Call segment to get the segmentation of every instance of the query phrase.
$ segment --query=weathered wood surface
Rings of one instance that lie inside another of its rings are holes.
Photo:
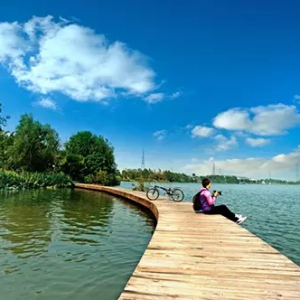
[[[192,211],[191,203],[177,203],[162,197],[155,201],[151,202],[147,200],[145,193],[132,191],[127,189],[105,187],[94,185],[77,184],[77,188],[83,188],[103,191],[130,199],[147,207],[152,211],[158,220],[155,232],[144,254],[119,299],[121,300],[176,299],[192,300],[197,299],[236,299],[262,300],[267,299],[287,299],[300,300],[300,267],[273,248],[241,226],[234,223],[221,216],[211,216],[196,214]]]

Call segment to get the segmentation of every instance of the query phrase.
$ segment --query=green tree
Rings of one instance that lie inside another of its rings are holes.
[[[0,132],[0,168],[6,168],[9,156],[9,150],[8,152],[9,147],[13,144],[13,135],[7,132],[1,131]]]
[[[87,182],[95,181],[107,185],[113,185],[118,184],[117,173],[117,168],[114,155],[114,148],[110,145],[109,141],[101,136],[95,135],[88,131],[82,131],[70,137],[69,141],[65,145],[66,156],[70,158],[70,155],[76,156],[79,160],[72,164],[69,158],[69,163],[68,168],[72,168],[73,172],[68,174],[77,180],[84,180],[88,175]],[[77,163],[82,160],[83,164],[79,164]],[[67,169],[64,170],[68,172]]]
[[[72,154],[73,153],[69,154],[64,153],[59,158],[59,164],[58,169],[66,174],[70,175],[70,177],[74,180],[82,180],[84,177],[84,157],[80,155]]]
[[[6,126],[7,122],[7,120],[11,117],[7,116],[3,116],[2,113],[2,103],[0,103],[0,132],[4,131],[3,130],[3,127]]]
[[[19,170],[43,172],[54,168],[55,157],[58,152],[59,146],[59,140],[58,133],[47,124],[43,125],[39,122],[34,120],[31,115],[26,114],[21,116],[19,123],[16,129],[12,145],[8,149],[9,158],[8,161],[8,166],[12,169]]]
[[[3,130],[3,127],[5,127],[9,118],[9,116],[7,116],[3,117],[2,112],[2,105],[0,102],[0,168],[4,168],[6,165],[8,157],[7,148],[12,144],[13,138],[12,134]]]

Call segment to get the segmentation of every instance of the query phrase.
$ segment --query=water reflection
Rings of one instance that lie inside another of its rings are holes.
[[[15,299],[40,299],[42,293],[42,299],[84,299],[98,299],[100,290],[104,300],[116,299],[126,283],[143,253],[150,239],[153,229],[153,222],[137,207],[103,193],[78,190],[38,190],[5,194],[0,194],[0,242],[2,246],[0,250],[0,289],[6,300]]]
[[[30,193],[26,192],[22,193],[7,194],[1,202],[0,219],[0,233],[2,241],[2,249],[5,251],[9,251],[15,254],[20,258],[26,258],[29,256],[37,256],[47,251],[47,247],[51,240],[50,236],[44,234],[50,230],[51,222],[47,215],[51,204],[45,195],[39,191],[35,191]]]
[[[62,206],[64,213],[60,226],[62,235],[61,240],[64,241],[71,241],[75,243],[82,244],[99,245],[101,241],[100,237],[109,237],[109,231],[108,227],[109,221],[113,214],[114,201],[108,195],[97,192],[86,193],[86,191],[71,191],[68,200],[70,201],[64,201]]]

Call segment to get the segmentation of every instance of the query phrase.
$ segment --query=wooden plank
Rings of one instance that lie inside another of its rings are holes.
[[[273,299],[300,299],[300,267],[259,238],[242,227],[219,215],[209,216],[193,212],[191,203],[177,203],[160,196],[156,201],[149,201],[143,192],[132,191],[123,188],[105,187],[96,185],[76,184],[77,188],[97,190],[123,197],[140,204],[152,211],[157,221],[156,229],[145,252],[119,298],[120,300],[181,299],[185,300],[202,299],[222,299],[226,300],[249,299],[254,300]]]

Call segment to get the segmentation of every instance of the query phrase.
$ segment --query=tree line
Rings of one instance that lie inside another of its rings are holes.
[[[237,176],[233,175],[203,175],[199,176],[194,173],[192,175],[188,175],[183,173],[172,172],[168,170],[164,170],[158,169],[159,170],[143,169],[139,168],[137,169],[126,169],[121,172],[120,180],[125,181],[136,181],[140,182],[149,181],[173,182],[190,183],[200,183],[205,177],[209,177],[212,182],[216,183],[239,184],[240,182]],[[255,181],[245,180],[241,183],[254,184],[254,183],[261,184],[300,184],[300,181],[289,181],[285,180],[275,179],[267,178],[269,179],[259,179]]]
[[[124,181],[139,181],[141,178],[146,181],[160,181],[173,182],[190,183],[195,182],[193,183],[201,182],[203,178],[207,177],[207,175],[197,176],[194,172],[191,176],[184,173],[180,173],[174,172],[167,170],[162,170],[160,169],[156,170],[148,169],[144,168],[144,169],[139,168],[137,169],[124,169],[121,173],[121,179]],[[216,175],[210,175],[209,178],[215,183],[239,183],[239,182],[236,176],[224,175],[226,176]]]
[[[72,180],[90,183],[99,183],[105,185],[118,185],[119,182],[117,166],[115,162],[114,149],[107,139],[101,136],[98,136],[88,131],[80,131],[73,135],[63,145],[60,141],[59,134],[48,124],[43,124],[36,120],[30,114],[23,114],[20,118],[19,122],[14,132],[4,131],[8,118],[2,116],[1,103],[0,105],[0,169],[5,170],[14,171],[18,173],[23,172],[54,173],[62,173],[70,177]]]

